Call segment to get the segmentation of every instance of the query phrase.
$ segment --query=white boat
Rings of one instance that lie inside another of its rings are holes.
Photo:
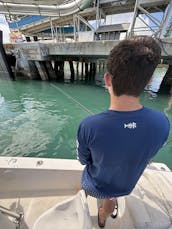
[[[97,203],[96,199],[88,196],[87,199],[83,190],[79,191],[80,176],[83,168],[78,161],[74,160],[57,159],[10,157],[0,157],[0,229],[68,229],[86,229],[99,228],[97,224]],[[152,163],[148,165],[132,193],[127,196],[118,198],[119,212],[117,219],[108,218],[105,228],[132,229],[172,229],[172,173],[168,167],[164,164],[158,163]]]

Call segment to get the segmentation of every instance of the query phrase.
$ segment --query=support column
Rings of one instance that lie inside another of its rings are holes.
[[[136,19],[138,15],[138,10],[139,0],[136,0],[135,4],[134,13],[132,20],[132,21],[128,30],[127,37],[131,37],[133,34],[133,30],[135,25]]]
[[[54,61],[54,70],[56,75],[56,79],[58,79],[59,69],[59,61]]]
[[[105,61],[103,61],[103,69],[105,69]]]
[[[82,60],[81,65],[81,78],[83,81],[84,71],[84,62]]]
[[[61,61],[55,61],[55,65],[54,68],[56,76],[56,79],[59,81],[64,81],[64,61],[60,60]]]
[[[85,62],[85,81],[88,81],[88,64],[89,63]]]
[[[76,71],[77,81],[79,78],[79,61],[77,61],[76,66]]]
[[[46,67],[48,72],[49,79],[55,80],[56,79],[56,75],[54,69],[53,69],[51,61],[46,61],[45,65],[46,63]]]
[[[26,76],[30,78],[28,79],[35,80],[41,80],[41,77],[37,67],[35,61],[30,60],[28,61],[28,65],[27,72],[26,70],[24,75],[28,75]]]
[[[60,81],[64,81],[64,61],[60,61],[59,64],[59,79]]]
[[[44,81],[48,80],[48,74],[47,74],[45,66],[43,62],[41,61],[35,61],[35,64],[37,68],[39,73],[42,80]]]
[[[5,51],[3,45],[3,33],[0,29],[0,62],[1,60],[0,68],[1,72],[4,72],[2,73],[8,76],[6,77],[9,77],[14,80],[15,80],[15,78],[10,65],[9,65]]]
[[[90,62],[90,66],[89,77],[89,81],[93,80],[92,79],[93,69],[93,64],[94,63]]]
[[[96,72],[97,65],[94,61],[93,66],[93,80],[95,80]]]
[[[71,75],[71,81],[73,84],[75,77],[75,73],[73,63],[72,59],[71,61],[70,59],[69,63]]]

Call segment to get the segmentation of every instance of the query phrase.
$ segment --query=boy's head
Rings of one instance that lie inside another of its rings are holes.
[[[107,70],[110,75],[114,94],[117,96],[124,95],[139,96],[142,92],[150,80],[157,65],[160,61],[161,55],[161,49],[157,41],[151,37],[145,36],[136,36],[122,41],[111,50],[107,63]]]

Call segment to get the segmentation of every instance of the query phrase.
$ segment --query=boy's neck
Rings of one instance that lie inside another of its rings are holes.
[[[132,111],[141,109],[143,107],[140,103],[139,97],[136,97],[127,95],[123,95],[119,96],[112,95],[111,97],[109,109],[111,110],[122,111]]]

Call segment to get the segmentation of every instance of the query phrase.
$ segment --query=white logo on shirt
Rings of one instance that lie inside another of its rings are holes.
[[[135,122],[131,122],[133,123],[124,124],[124,128],[133,129],[135,129],[137,126]]]

